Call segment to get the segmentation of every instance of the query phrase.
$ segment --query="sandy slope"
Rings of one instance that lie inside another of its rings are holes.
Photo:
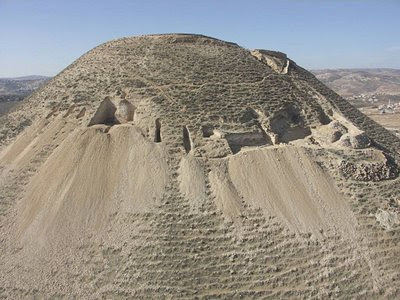
[[[310,159],[304,149],[288,146],[247,152],[231,158],[228,164],[228,173],[239,194],[254,207],[260,207],[268,214],[278,217],[292,229],[302,232],[311,232],[316,235],[320,235],[321,230],[338,229],[348,236],[354,229],[356,222],[345,200],[339,192],[329,175]]]
[[[19,229],[22,239],[41,244],[46,243],[53,243],[59,240],[65,243],[70,239],[77,238],[81,231],[86,231],[91,233],[102,232],[110,216],[119,210],[129,213],[145,212],[158,204],[168,181],[165,155],[161,145],[156,147],[148,142],[137,129],[129,125],[113,127],[106,133],[106,126],[100,125],[72,133],[67,137],[47,160],[28,186],[25,199],[21,203],[19,221]],[[16,161],[29,152],[29,146],[28,151],[17,156]],[[30,148],[35,146],[35,140],[31,143]]]

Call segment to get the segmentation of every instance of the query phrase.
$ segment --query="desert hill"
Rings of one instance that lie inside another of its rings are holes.
[[[339,94],[344,97],[350,98],[362,95],[374,95],[379,97],[397,96],[392,98],[400,100],[400,70],[396,69],[391,69],[380,68],[376,69],[337,69],[313,70],[312,73],[320,80],[334,90]]]
[[[398,173],[400,139],[364,115],[281,52],[262,50],[249,51],[235,44],[200,35],[168,34],[125,38],[105,43],[88,52],[35,92],[16,109],[0,118],[0,296],[13,299],[38,298],[191,298],[206,299],[261,298],[359,298],[400,297],[400,267],[400,189]]]
[[[349,102],[357,107],[375,121],[399,136],[400,136],[400,70],[394,69],[338,69],[336,70],[318,70],[312,71],[318,79],[342,96],[346,98]]]
[[[29,94],[36,89],[43,85],[46,81],[50,79],[49,77],[36,75],[28,76],[9,78],[0,78],[0,95],[2,96],[6,95],[25,96]]]

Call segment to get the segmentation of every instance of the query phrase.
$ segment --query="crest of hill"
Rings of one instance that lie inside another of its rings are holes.
[[[217,118],[225,114],[227,105],[232,112],[227,114],[238,118],[249,105],[249,99],[256,103],[257,109],[268,115],[272,115],[290,103],[294,103],[302,109],[311,110],[310,118],[304,121],[313,123],[312,119],[325,118],[319,107],[331,107],[338,110],[363,130],[368,131],[373,139],[387,148],[391,149],[394,137],[390,136],[390,143],[386,140],[389,133],[359,113],[345,101],[323,85],[312,75],[278,52],[261,50],[251,52],[235,44],[200,35],[186,34],[161,34],[118,39],[101,45],[88,52],[33,94],[19,110],[5,118],[11,121],[11,125],[6,121],[0,134],[1,143],[16,135],[38,115],[48,114],[52,111],[86,110],[82,123],[86,122],[106,97],[125,95],[135,92],[134,101],[150,103],[159,111],[167,102],[168,114],[171,109],[178,111],[184,109],[189,118],[204,120],[210,117]],[[320,96],[308,97],[308,92],[313,92]],[[290,76],[283,76],[285,71]],[[319,98],[327,97],[322,102]],[[195,116],[201,112],[201,117]],[[395,138],[394,143],[399,143]]]

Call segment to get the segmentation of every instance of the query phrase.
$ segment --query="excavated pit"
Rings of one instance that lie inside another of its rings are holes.
[[[116,113],[116,118],[120,121],[118,122],[125,123],[130,122],[134,120],[135,106],[129,101],[125,99],[121,101],[120,100]]]
[[[94,115],[90,121],[88,126],[92,126],[98,124],[102,124],[111,126],[114,125],[126,123],[133,121],[134,117],[135,109],[134,105],[129,101],[124,99],[119,102],[117,106],[114,103],[109,97],[106,97],[100,104],[97,110]],[[83,115],[82,112],[78,115],[80,119]]]
[[[272,145],[271,141],[264,133],[260,132],[245,132],[243,133],[229,133],[225,134],[225,139],[226,139],[233,154],[240,152],[242,148],[247,147],[257,147],[269,145]]]
[[[188,130],[187,126],[183,126],[183,145],[186,153],[189,153],[191,151],[192,147],[192,142],[190,136],[189,130]]]
[[[294,140],[303,139],[311,134],[310,128],[304,125],[304,119],[301,113],[297,107],[293,106],[289,106],[273,114],[273,116],[269,120],[269,127],[272,132],[278,136],[278,142],[282,142],[287,143]]]
[[[211,137],[214,133],[214,127],[211,125],[203,125],[201,128],[203,137],[206,138],[207,138]]]
[[[90,121],[88,126],[92,126],[98,124],[113,125],[118,124],[120,123],[116,117],[114,113],[118,110],[117,109],[113,102],[108,98],[105,98],[100,104],[92,119]]]
[[[160,143],[162,141],[161,136],[161,121],[158,119],[156,119],[155,122],[155,127],[154,142],[156,143]]]

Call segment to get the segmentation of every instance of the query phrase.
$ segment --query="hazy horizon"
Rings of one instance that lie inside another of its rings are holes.
[[[400,40],[397,30],[400,26],[400,20],[397,16],[400,11],[400,1],[343,1],[297,1],[291,0],[277,1],[249,1],[246,5],[238,1],[190,1],[192,2],[174,0],[169,2],[151,1],[142,2],[122,0],[110,2],[103,0],[95,1],[78,1],[58,2],[38,0],[28,1],[18,1],[0,0],[0,30],[2,38],[2,46],[0,50],[0,77],[18,77],[32,75],[54,76],[86,52],[98,45],[109,40],[123,37],[154,33],[183,32],[202,34],[233,42],[250,49],[259,48],[282,51],[299,64],[308,69],[350,69],[381,68],[400,69]]]

